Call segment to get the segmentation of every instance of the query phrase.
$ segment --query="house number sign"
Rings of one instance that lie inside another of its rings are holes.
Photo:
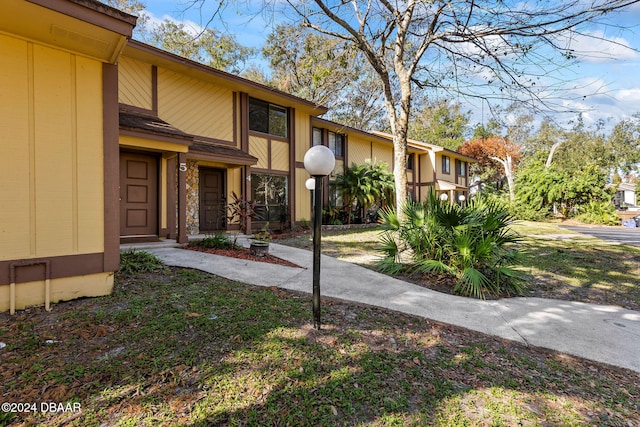
[[[179,166],[179,171],[181,172],[185,172],[187,171],[187,167],[186,163],[180,163]]]

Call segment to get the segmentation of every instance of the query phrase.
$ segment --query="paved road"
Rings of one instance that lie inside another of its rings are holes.
[[[604,240],[617,243],[640,246],[640,228],[616,227],[602,227],[580,226],[560,226],[562,228],[598,238]]]

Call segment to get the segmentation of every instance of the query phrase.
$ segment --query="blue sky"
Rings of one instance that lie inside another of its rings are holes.
[[[575,66],[561,71],[556,77],[564,82],[566,94],[562,102],[566,108],[583,111],[583,117],[587,125],[593,124],[598,120],[607,120],[614,124],[620,120],[640,111],[640,54],[632,49],[640,50],[640,2],[620,13],[609,18],[609,25],[589,28],[591,38],[579,37],[571,41],[571,48],[575,50],[578,60]],[[251,6],[252,0],[230,4],[224,12],[224,20],[216,19],[209,26],[234,35],[242,45],[260,48],[270,31],[271,25],[268,14],[252,15],[245,6]],[[180,21],[185,21],[194,26],[206,23],[212,13],[213,0],[145,0],[146,7],[152,19],[162,20],[167,17]],[[488,107],[482,108],[477,104],[469,106],[474,110],[472,121],[481,121],[480,112],[484,111],[487,116]],[[556,114],[556,122],[562,125],[575,118],[575,114]],[[188,6],[194,3],[204,3],[202,9]]]

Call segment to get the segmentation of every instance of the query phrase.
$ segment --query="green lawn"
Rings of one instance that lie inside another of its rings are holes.
[[[520,246],[522,257],[518,269],[524,273],[528,288],[524,295],[617,305],[640,311],[640,248],[622,245],[613,245],[560,228],[557,223],[519,221],[512,228],[523,236]],[[324,254],[375,269],[375,261],[380,258],[376,250],[380,231],[375,229],[354,229],[341,231],[324,231],[322,239],[322,249]],[[302,248],[311,249],[311,236],[307,234],[274,242]],[[576,236],[569,239],[550,239],[559,236]]]
[[[76,402],[82,411],[55,414],[23,413],[13,416],[0,412],[0,425],[87,426],[276,426],[428,426],[623,426],[640,424],[640,376],[636,373],[492,337],[416,317],[329,299],[323,303],[323,331],[312,329],[310,296],[235,283],[195,270],[168,268],[137,273],[133,267],[130,273],[117,275],[115,292],[110,296],[55,304],[51,313],[36,308],[13,316],[0,313],[0,341],[8,345],[0,351],[1,402]]]

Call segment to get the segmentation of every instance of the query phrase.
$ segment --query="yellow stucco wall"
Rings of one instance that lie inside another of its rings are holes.
[[[233,91],[222,86],[218,86],[188,77],[159,67],[158,72],[158,113],[161,118],[176,127],[187,133],[230,142],[234,142],[237,147],[238,141],[233,141]]]
[[[0,211],[0,260],[18,259],[98,252],[104,251],[104,230],[102,118],[102,66],[100,62],[0,34],[0,81],[2,85],[0,108],[2,145],[0,143],[0,198],[5,206]]]
[[[118,70],[119,72],[118,80],[119,88],[119,102],[150,110],[152,109],[152,66],[150,64],[127,57],[122,57],[119,62]]]

